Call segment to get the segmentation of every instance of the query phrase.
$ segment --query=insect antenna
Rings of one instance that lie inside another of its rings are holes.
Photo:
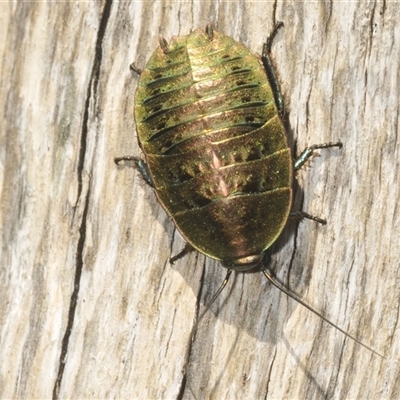
[[[228,269],[225,277],[224,280],[216,292],[213,296],[210,301],[206,306],[204,310],[196,320],[193,331],[195,331],[199,323],[204,316],[206,312],[207,312],[226,286],[229,280],[232,270]],[[179,259],[183,257],[195,249],[188,243],[186,243],[183,249],[176,255],[170,258],[169,262],[172,264]]]
[[[201,320],[204,316],[206,312],[207,312],[226,286],[229,280],[232,270],[228,269],[225,277],[224,280],[212,298],[198,318],[196,322],[195,327],[196,328]]]
[[[185,359],[187,360],[184,365],[182,370],[184,386],[183,387],[187,384],[189,389],[195,398],[197,399],[188,381],[187,373],[187,369],[189,357],[191,352],[192,345],[196,335],[198,326],[205,314],[207,312],[226,286],[229,280],[232,270],[228,269],[224,280],[205,308],[203,312],[197,317],[194,325],[190,334],[186,349],[186,354]]]
[[[332,322],[325,317],[320,313],[303,301],[297,296],[291,292],[278,282],[268,273],[265,266],[261,262],[260,268],[267,280],[273,284],[277,288],[288,296],[293,299],[313,313],[319,317],[324,321],[332,326],[349,338],[378,356],[382,358],[386,358],[385,357],[370,347],[366,345]]]

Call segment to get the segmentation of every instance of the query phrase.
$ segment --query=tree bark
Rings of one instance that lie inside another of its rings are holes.
[[[1,263],[0,398],[250,399],[395,398],[400,391],[399,336],[400,251],[399,182],[400,8],[393,2],[170,2],[114,2],[109,0],[89,3],[1,3],[0,8],[1,89],[0,150]],[[323,150],[298,175],[293,207],[328,219],[326,227],[311,221],[291,222],[269,252],[268,267],[281,283],[340,327],[387,358],[382,358],[368,351],[271,286],[260,272],[234,273],[226,289],[196,326],[195,321],[222,282],[226,272],[219,263],[194,252],[170,266],[168,261],[185,243],[135,169],[115,166],[114,156],[141,155],[136,138],[133,109],[137,75],[128,69],[131,62],[142,68],[163,36],[183,35],[208,23],[260,54],[263,42],[279,19],[285,24],[273,42],[272,51],[289,114],[289,141],[295,155],[310,144],[341,140],[344,148]]]

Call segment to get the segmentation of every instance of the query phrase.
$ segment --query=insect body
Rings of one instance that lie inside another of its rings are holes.
[[[190,246],[204,254],[221,262],[228,270],[227,276],[211,303],[225,286],[231,270],[245,271],[259,265],[265,276],[277,287],[363,346],[367,347],[328,320],[278,283],[269,275],[262,263],[264,253],[281,233],[291,213],[293,172],[301,167],[312,155],[314,149],[343,146],[340,142],[310,146],[293,162],[282,120],[284,116],[284,104],[269,56],[272,39],[282,24],[276,26],[264,47],[261,61],[243,45],[207,26],[206,31],[197,30],[186,36],[174,37],[169,45],[162,37],[158,49],[154,52],[140,76],[135,99],[135,118],[140,146],[145,156],[145,162],[135,157],[120,157],[114,161],[133,160],[147,182],[154,188],[160,202]],[[293,216],[312,219],[322,224],[326,221],[298,210]]]
[[[145,155],[149,174],[159,200],[187,242],[197,250],[221,262],[226,267],[242,270],[249,269],[260,263],[262,254],[279,236],[288,218],[291,207],[293,164],[284,129],[277,111],[273,94],[263,67],[260,62],[246,47],[230,38],[208,28],[207,33],[197,30],[186,36],[173,38],[168,46],[163,42],[150,59],[140,76],[136,96],[135,117],[140,144]]]

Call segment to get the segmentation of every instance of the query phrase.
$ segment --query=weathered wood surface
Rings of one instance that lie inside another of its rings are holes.
[[[0,4],[1,89],[0,93],[1,183],[0,398],[57,398],[196,399],[395,398],[400,394],[399,331],[400,256],[399,175],[400,8],[393,2],[185,2],[98,2],[84,3],[13,2]],[[297,175],[304,192],[296,195],[296,207],[329,219],[325,227],[311,222],[291,223],[272,251],[270,267],[282,282],[333,321],[387,357],[383,360],[345,337],[268,284],[259,272],[235,274],[228,287],[199,324],[190,352],[186,352],[195,317],[224,278],[225,271],[217,263],[194,253],[170,266],[168,261],[171,251],[175,253],[184,245],[152,193],[132,169],[115,167],[113,157],[128,154],[139,155],[132,112],[137,78],[127,69],[131,61],[142,67],[157,45],[160,34],[168,38],[210,23],[258,53],[275,20],[285,22],[272,47],[290,114],[290,144],[298,150],[309,144],[341,139],[345,148],[324,151]]]

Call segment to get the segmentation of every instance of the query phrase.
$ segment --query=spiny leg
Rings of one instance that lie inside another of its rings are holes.
[[[140,172],[144,180],[147,184],[153,188],[154,188],[154,185],[148,169],[147,165],[144,161],[137,157],[133,156],[125,156],[121,157],[115,157],[114,162],[119,166],[123,160],[124,161],[132,162],[134,163],[134,167]]]
[[[134,62],[132,63],[131,63],[129,67],[130,67],[130,70],[138,74],[139,76],[142,72],[142,70],[136,66]]]
[[[342,142],[338,141],[336,142],[332,142],[320,144],[316,144],[308,147],[304,149],[300,155],[301,156],[298,156],[294,162],[294,168],[296,171],[300,169],[313,155],[313,152],[317,149],[321,149],[335,147],[342,148],[343,146]]]
[[[294,162],[294,170],[297,171],[313,156],[314,150],[335,147],[342,148],[343,144],[339,141],[335,142],[331,142],[322,144],[318,144],[310,146],[303,150],[299,157],[298,156]],[[326,220],[309,214],[303,211],[294,211],[290,213],[290,218],[302,219],[306,218],[317,222],[324,225],[326,224]]]
[[[213,29],[212,25],[211,24],[207,24],[206,28],[205,29],[205,33],[206,33],[209,40],[212,41],[214,36]]]
[[[194,249],[189,243],[186,243],[184,247],[179,253],[174,256],[170,258],[169,262],[172,264],[179,259],[182,258],[189,253],[195,250]]]
[[[168,54],[169,50],[169,44],[167,40],[163,37],[160,37],[159,40],[160,47],[164,54]]]
[[[308,219],[312,220],[321,224],[324,225],[328,222],[324,219],[314,216],[303,211],[291,211],[289,217],[291,218],[301,220],[305,218]]]
[[[139,158],[135,156],[121,156],[123,157],[118,157],[114,158],[114,162],[119,166],[120,165],[122,161],[132,162],[134,163],[134,167],[140,172],[143,178],[147,184],[154,188],[154,186],[148,170],[148,168],[145,162]],[[142,70],[137,67],[134,62],[129,66],[131,70],[139,75],[142,73]]]
[[[275,71],[270,58],[272,42],[276,35],[279,29],[285,25],[280,21],[276,23],[276,24],[273,30],[267,39],[263,46],[262,54],[261,58],[266,71],[267,77],[273,93],[276,106],[277,106],[278,112],[282,119],[285,115],[285,106],[280,87]]]

